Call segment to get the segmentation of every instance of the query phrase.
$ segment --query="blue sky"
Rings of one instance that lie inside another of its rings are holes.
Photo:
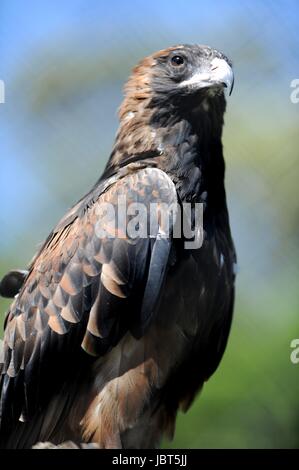
[[[296,31],[298,24],[298,13],[299,9],[297,1],[267,1],[253,0],[241,2],[235,1],[198,1],[192,0],[138,1],[134,0],[128,1],[112,0],[108,2],[95,0],[67,0],[61,1],[39,0],[2,0],[0,8],[1,22],[1,71],[4,76],[17,64],[26,60],[26,55],[44,41],[48,42],[51,35],[67,41],[78,35],[89,39],[93,32],[114,41],[112,37],[129,35],[131,27],[146,42],[145,35],[158,24],[162,26],[159,33],[179,42],[192,40],[203,41],[205,37],[211,37],[215,31],[224,30],[230,25],[238,30],[237,25],[241,17],[251,29],[269,38],[269,45],[277,50],[283,50],[286,39],[291,39],[295,50],[298,45],[298,35]],[[288,25],[289,38],[281,37],[282,27]],[[236,44],[242,40],[242,36],[236,36]],[[288,54],[288,50],[283,51]]]

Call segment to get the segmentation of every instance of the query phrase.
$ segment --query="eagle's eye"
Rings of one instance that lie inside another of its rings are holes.
[[[184,57],[183,57],[180,55],[176,55],[171,58],[171,64],[176,67],[179,66],[183,65],[185,61]]]

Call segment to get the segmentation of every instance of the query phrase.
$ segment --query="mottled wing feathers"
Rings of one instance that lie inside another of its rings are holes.
[[[59,387],[78,366],[77,362],[85,356],[82,348],[91,355],[97,356],[103,354],[117,343],[123,334],[129,330],[137,337],[142,335],[156,309],[167,266],[171,242],[164,234],[163,220],[152,228],[151,237],[129,237],[125,227],[118,220],[115,224],[107,208],[118,210],[121,197],[126,199],[124,203],[127,209],[129,203],[142,203],[148,210],[150,203],[156,203],[158,208],[161,203],[176,204],[176,193],[174,185],[167,175],[158,169],[146,168],[126,175],[112,184],[93,201],[89,194],[88,204],[80,203],[80,213],[64,217],[65,223],[60,223],[47,240],[41,251],[34,260],[20,293],[13,303],[8,314],[3,349],[0,408],[2,424],[16,421],[21,415],[24,420],[45,403],[55,387]],[[134,225],[134,213],[127,219]],[[115,228],[117,238],[110,238]],[[148,219],[144,225],[150,226]]]

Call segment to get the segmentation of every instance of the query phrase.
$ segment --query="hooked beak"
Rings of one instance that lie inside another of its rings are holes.
[[[217,87],[221,86],[229,90],[229,95],[231,95],[233,89],[234,83],[234,76],[233,71],[231,67],[226,60],[218,58],[214,58],[211,62],[208,67],[203,70],[195,72],[190,78],[181,82],[180,87],[188,87],[196,89],[204,88]]]

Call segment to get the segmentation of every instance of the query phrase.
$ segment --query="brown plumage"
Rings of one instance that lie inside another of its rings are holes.
[[[0,435],[2,447],[30,447],[41,440],[59,444],[70,440],[76,443],[91,443],[103,448],[144,448],[158,446],[164,433],[173,436],[177,409],[187,410],[195,395],[218,366],[226,345],[233,310],[235,253],[230,233],[224,186],[224,166],[221,137],[225,107],[224,87],[232,87],[231,63],[223,54],[206,46],[177,46],[159,52],[143,60],[135,69],[125,88],[125,98],[119,112],[120,126],[113,150],[103,175],[91,191],[69,210],[47,239],[25,274],[8,274],[0,285],[2,296],[18,293],[7,315],[1,365]],[[120,197],[126,195],[126,207],[133,202],[142,203],[148,212],[153,202],[158,206],[191,203],[194,218],[194,202],[204,203],[204,240],[201,248],[187,250],[183,238],[175,239],[172,235],[177,218],[175,211],[170,219],[171,236],[164,237],[166,228],[161,217],[150,238],[132,237],[118,224],[115,238],[113,221],[100,212],[103,204],[108,203],[117,211]],[[104,229],[107,236],[99,236],[99,231]]]

